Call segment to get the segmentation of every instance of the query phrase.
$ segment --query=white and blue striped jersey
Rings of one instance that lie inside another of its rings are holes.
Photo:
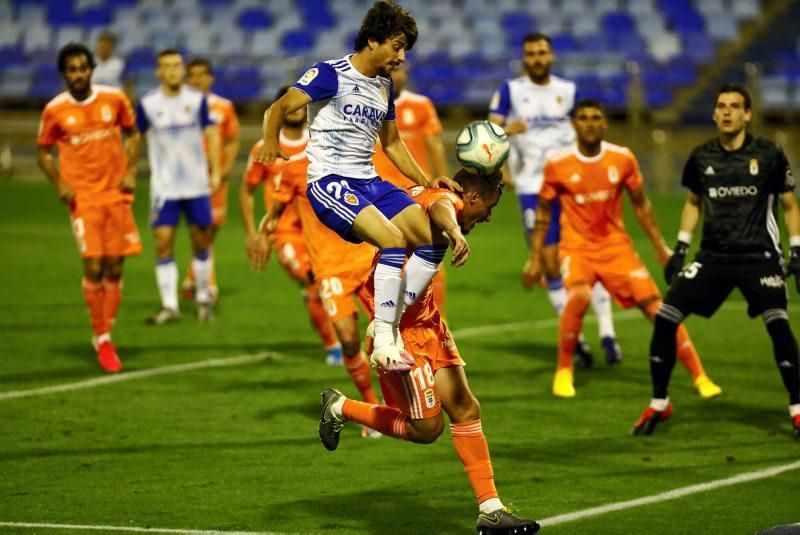
[[[509,137],[511,147],[508,164],[517,194],[538,194],[543,184],[543,167],[546,160],[548,151],[571,145],[575,140],[575,133],[569,115],[575,104],[576,87],[573,82],[551,75],[549,83],[545,85],[534,84],[527,75],[506,81],[495,93],[490,104],[490,114],[496,114],[505,118],[506,124],[517,119],[523,120],[527,125],[527,131]]]
[[[210,117],[206,97],[200,92],[185,86],[177,96],[167,96],[158,88],[146,93],[140,100],[137,106],[137,123],[139,130],[147,135],[148,154],[151,171],[151,198],[161,200],[194,198],[210,194],[208,166],[204,145],[204,129],[213,123]]]
[[[304,74],[293,86],[309,95],[313,101],[308,105],[308,117],[310,138],[306,151],[309,160],[308,183],[314,182],[326,176],[334,174],[354,179],[369,179],[377,176],[372,160],[378,135],[384,121],[395,120],[393,88],[390,78],[378,76],[370,78],[358,72],[347,57],[341,59],[317,63]]]

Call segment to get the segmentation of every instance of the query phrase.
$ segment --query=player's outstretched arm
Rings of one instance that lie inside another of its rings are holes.
[[[658,260],[661,266],[665,266],[667,262],[673,253],[667,246],[665,241],[659,229],[657,222],[653,213],[652,204],[642,188],[628,191],[632,202],[635,216],[640,225],[648,236],[655,249]]]
[[[552,205],[551,201],[540,197],[537,204],[534,227],[531,233],[531,250],[530,257],[523,269],[521,278],[523,286],[526,291],[530,291],[534,286],[540,282],[542,275],[542,253],[551,218]]]
[[[278,99],[265,111],[262,126],[263,145],[255,161],[268,166],[273,164],[278,157],[289,160],[287,155],[281,149],[279,143],[279,133],[286,115],[295,111],[309,104],[313,100],[308,94],[296,88],[292,87],[282,96]]]
[[[693,234],[699,222],[701,214],[701,208],[700,199],[696,193],[690,190],[682,210],[679,228],[678,239],[673,253],[664,266],[664,276],[667,283],[670,284],[675,276],[683,267],[689,248]]]
[[[39,166],[45,173],[47,177],[56,189],[60,200],[66,204],[73,202],[75,198],[75,192],[71,186],[65,182],[61,181],[59,177],[59,172],[52,154],[50,147],[39,146],[37,161]]]
[[[122,130],[125,136],[124,147],[127,165],[126,171],[120,181],[119,188],[125,192],[133,192],[136,186],[136,175],[141,139],[141,135],[135,126],[131,128]]]
[[[780,199],[784,214],[784,220],[788,231],[790,244],[789,255],[789,260],[787,264],[787,273],[795,277],[796,289],[800,293],[800,208],[798,205],[797,199],[793,191],[788,191],[781,194]]]
[[[470,252],[468,244],[462,233],[458,222],[455,208],[451,202],[442,199],[436,201],[429,207],[428,212],[432,222],[436,227],[442,230],[447,237],[453,252],[453,257],[451,263],[454,267],[459,267],[467,261]]]

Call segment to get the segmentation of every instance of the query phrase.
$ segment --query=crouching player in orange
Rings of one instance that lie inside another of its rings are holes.
[[[496,490],[487,442],[482,430],[479,404],[469,387],[458,349],[432,298],[432,289],[429,285],[419,299],[406,310],[400,322],[400,332],[406,352],[414,357],[413,362],[388,370],[379,368],[378,373],[386,405],[359,402],[347,398],[337,390],[327,388],[322,395],[322,412],[319,425],[320,438],[327,450],[336,450],[345,421],[353,421],[377,430],[386,435],[416,443],[432,443],[442,434],[445,423],[440,409],[447,411],[450,422],[450,431],[457,454],[463,463],[478,502],[480,511],[476,527],[479,533],[535,533],[540,526],[534,521],[520,518],[505,509]],[[490,220],[492,210],[499,200],[502,190],[502,173],[483,177],[461,169],[453,179],[464,189],[462,193],[418,187],[408,189],[413,199],[420,204],[432,222],[433,235],[437,237],[446,229],[468,233],[476,224]],[[466,260],[466,254],[454,255],[453,263],[458,264]]]
[[[558,363],[553,385],[553,395],[566,398],[575,396],[573,381],[572,355],[591,296],[592,286],[599,280],[619,305],[625,308],[638,307],[652,323],[661,304],[660,292],[635,250],[622,221],[622,192],[627,189],[633,204],[634,214],[654,246],[659,262],[663,265],[671,255],[657,226],[650,203],[643,189],[643,180],[635,157],[629,149],[603,141],[607,125],[604,108],[598,100],[584,98],[575,105],[572,122],[577,135],[577,145],[550,154],[544,169],[544,180],[532,235],[532,254],[523,271],[523,284],[528,288],[538,283],[542,275],[542,251],[551,214],[551,204],[556,199],[560,200],[562,208],[561,222],[562,230],[559,256],[568,298],[559,326]],[[685,328],[681,326],[677,333],[677,357],[690,372],[700,395],[705,398],[718,396],[722,391],[707,376]]]
[[[141,253],[141,242],[131,209],[140,136],[136,127],[134,110],[123,92],[115,88],[90,84],[95,64],[92,53],[83,45],[70,42],[59,51],[58,67],[68,89],[49,102],[43,112],[37,141],[39,146],[38,163],[56,188],[59,197],[69,208],[73,231],[83,260],[84,275],[82,285],[93,331],[92,343],[97,352],[100,365],[108,372],[119,372],[122,366],[111,338],[111,331],[121,299],[124,258]],[[57,168],[51,152],[53,145],[58,147],[59,163]],[[125,142],[120,134],[121,130],[125,135]]]
[[[299,216],[293,206],[289,206],[276,215],[274,227],[268,238],[257,230],[254,217],[254,196],[258,187],[263,183],[264,207],[268,210],[275,204],[276,190],[284,179],[290,182],[294,176],[305,182],[308,163],[304,150],[309,138],[306,126],[305,107],[286,117],[279,138],[281,148],[289,156],[289,160],[278,159],[274,164],[268,167],[255,161],[263,143],[259,140],[252,148],[240,190],[240,206],[246,233],[246,250],[252,266],[262,270],[269,257],[271,249],[275,251],[282,267],[289,277],[301,285],[303,296],[311,322],[321,339],[326,351],[328,364],[341,365],[342,352],[321,298],[319,284],[312,271],[310,260],[304,239],[303,230]],[[263,246],[263,256],[259,257],[259,245]]]

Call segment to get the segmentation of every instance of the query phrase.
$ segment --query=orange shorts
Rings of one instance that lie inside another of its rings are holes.
[[[131,203],[127,201],[89,206],[74,204],[70,209],[70,216],[74,235],[82,258],[119,257],[125,257],[139,254],[142,249],[140,236],[133,215]]]
[[[365,310],[369,310],[367,304],[371,294],[365,286],[372,268],[368,265],[360,272],[356,271],[315,274],[317,280],[320,286],[320,296],[332,322],[357,314],[356,297],[360,300]]]
[[[591,286],[599,280],[618,304],[624,308],[631,308],[643,301],[660,296],[659,289],[632,246],[622,245],[595,252],[578,252],[561,250],[559,253],[564,284],[567,289],[583,283]]]
[[[385,403],[399,410],[412,419],[424,419],[436,416],[441,410],[441,403],[434,377],[437,369],[453,366],[462,366],[466,364],[461,358],[452,336],[444,323],[440,321],[438,326],[404,328],[401,332],[407,352],[414,356],[415,364],[410,372],[401,374],[390,374],[378,369],[378,375]]]
[[[217,191],[212,194],[210,198],[212,213],[212,225],[215,229],[221,227],[225,222],[227,218],[227,204],[229,185],[228,181],[224,180],[220,185]]]
[[[308,279],[311,268],[310,260],[302,233],[277,233],[272,236],[272,245],[278,257],[279,262],[286,273],[294,280],[301,283],[305,283]]]

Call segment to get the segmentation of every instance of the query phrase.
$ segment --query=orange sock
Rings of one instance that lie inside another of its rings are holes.
[[[319,335],[326,349],[338,344],[338,340],[335,333],[329,317],[320,296],[318,285],[315,283],[306,288],[305,295],[306,304],[311,322]]]
[[[122,279],[104,279],[104,313],[109,332],[113,327],[121,299],[122,293]]]
[[[681,363],[690,373],[694,380],[705,374],[699,355],[694,347],[688,332],[684,325],[681,324],[677,329],[676,338],[676,344],[677,358]],[[659,300],[651,303],[645,308],[645,313],[650,320],[653,321],[658,310],[663,301]]]
[[[354,358],[345,358],[344,362],[354,384],[360,392],[364,402],[372,404],[379,404],[379,400],[376,395],[372,385],[371,374],[371,369],[362,350]]]
[[[95,336],[109,332],[109,327],[104,312],[104,287],[102,282],[98,283],[89,280],[84,277],[82,281],[82,288],[85,300],[89,309],[90,321]]]
[[[677,358],[687,369],[694,380],[705,374],[703,366],[690,338],[687,330],[684,325],[679,325],[676,336]]]
[[[342,413],[345,419],[359,423],[386,435],[405,440],[407,440],[408,434],[407,425],[409,420],[400,410],[384,405],[372,404],[346,399],[342,408]]]
[[[557,369],[566,368],[572,369],[572,361],[574,352],[582,327],[584,315],[589,304],[589,292],[584,296],[582,292],[570,292],[570,295],[560,317],[559,326],[558,361]]]
[[[479,420],[469,422],[459,423],[450,423],[450,430],[453,444],[459,457],[464,465],[466,472],[479,504],[489,499],[498,497],[493,478],[493,471],[487,442]]]

